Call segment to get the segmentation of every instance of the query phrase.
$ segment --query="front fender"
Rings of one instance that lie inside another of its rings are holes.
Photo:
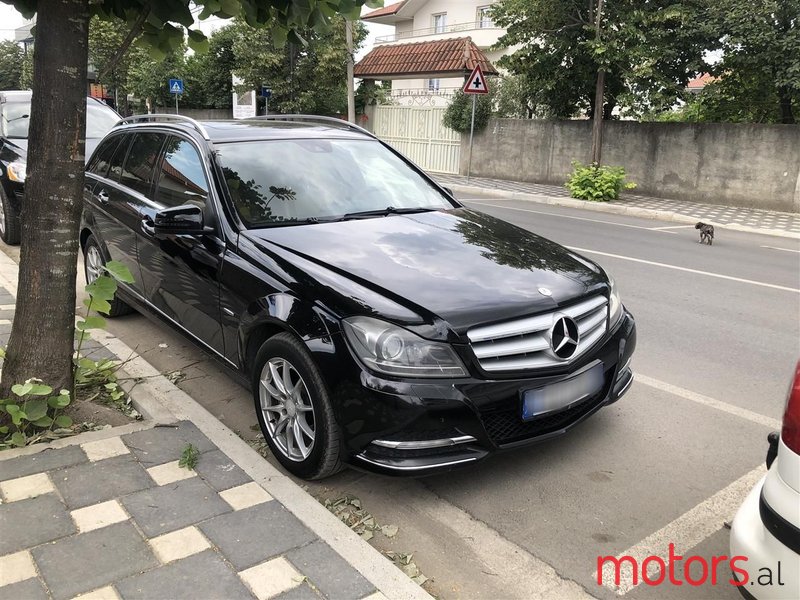
[[[240,364],[246,365],[249,369],[250,363],[261,344],[269,337],[281,331],[291,332],[305,343],[313,354],[320,344],[311,343],[315,340],[324,339],[330,340],[331,336],[339,330],[338,321],[322,309],[289,293],[276,293],[261,298],[251,303],[240,319],[238,338]]]

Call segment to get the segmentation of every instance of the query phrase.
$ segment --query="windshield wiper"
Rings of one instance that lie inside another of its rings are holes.
[[[387,216],[393,214],[411,214],[434,211],[438,209],[427,207],[399,208],[391,206],[382,209],[347,213],[336,219],[340,221],[364,218]]]

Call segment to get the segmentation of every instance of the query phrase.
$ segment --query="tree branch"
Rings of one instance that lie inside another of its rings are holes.
[[[125,54],[133,42],[141,33],[145,22],[150,13],[150,4],[149,2],[142,7],[142,12],[134,23],[115,54],[109,62],[97,76],[98,81],[102,81],[105,76],[115,68],[117,64]]]

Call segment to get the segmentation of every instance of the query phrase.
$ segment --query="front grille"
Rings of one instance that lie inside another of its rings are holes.
[[[519,407],[507,410],[499,410],[482,414],[481,418],[488,435],[496,445],[501,445],[545,435],[567,427],[593,410],[605,397],[606,391],[605,386],[602,392],[571,408],[551,415],[543,415],[530,421],[523,421],[521,417]]]
[[[605,335],[608,326],[607,315],[608,298],[603,295],[596,295],[556,311],[471,329],[467,333],[473,351],[481,367],[488,372],[514,371],[555,367],[565,365],[579,357]],[[572,357],[566,360],[559,358],[552,353],[550,342],[550,332],[556,320],[562,316],[569,316],[577,322],[579,333],[579,342],[576,350]]]

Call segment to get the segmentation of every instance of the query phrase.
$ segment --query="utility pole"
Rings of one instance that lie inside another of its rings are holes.
[[[602,149],[604,95],[605,77],[605,70],[601,65],[597,72],[597,76],[592,128],[592,146],[591,150],[592,158],[592,163],[599,165],[601,161]],[[604,4],[604,0],[597,0],[597,10],[595,24],[595,41],[599,43],[601,39],[601,31],[602,13]]]
[[[348,109],[348,121],[355,124],[355,110],[354,87],[354,74],[353,23],[349,19],[345,19],[347,55],[347,87]]]

